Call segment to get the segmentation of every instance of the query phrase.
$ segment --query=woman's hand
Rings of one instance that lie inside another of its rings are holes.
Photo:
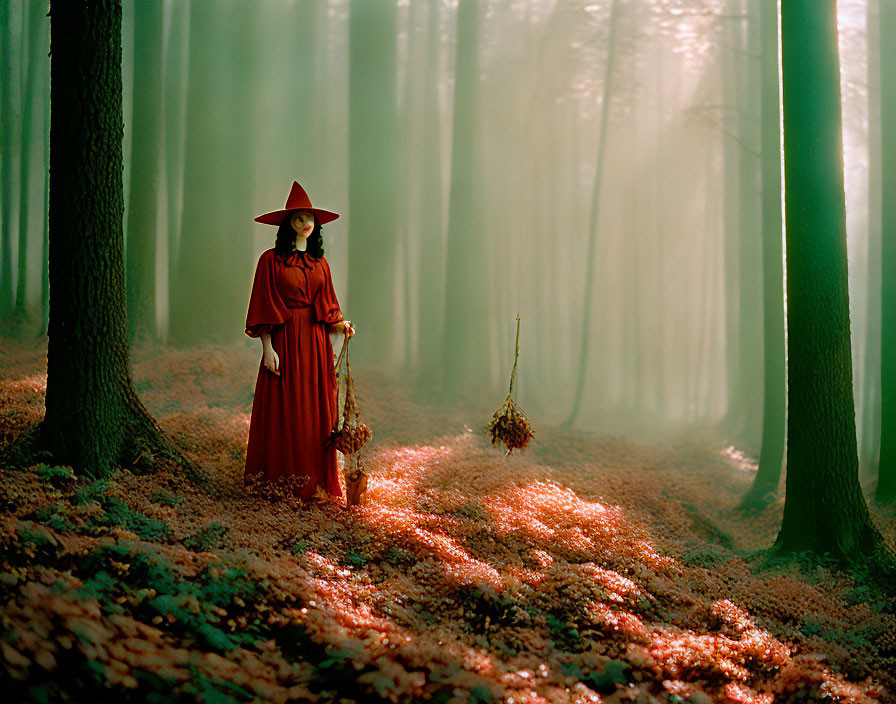
[[[279,357],[273,347],[266,347],[264,351],[263,360],[264,366],[270,371],[279,376]]]
[[[342,332],[346,337],[346,339],[350,338],[355,332],[355,328],[351,322],[352,321],[344,320],[339,323],[341,327],[341,331],[338,327],[336,332]]]

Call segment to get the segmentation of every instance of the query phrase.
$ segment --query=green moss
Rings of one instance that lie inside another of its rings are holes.
[[[412,565],[417,562],[416,557],[411,551],[395,546],[390,546],[389,550],[386,552],[385,559],[393,565]]]
[[[98,502],[109,488],[110,484],[108,479],[98,479],[78,489],[74,494],[73,501],[76,504],[85,504],[93,502]]]
[[[177,497],[170,493],[162,490],[158,490],[149,496],[150,501],[163,505],[174,507],[184,501],[184,497]]]
[[[142,539],[154,542],[164,542],[168,540],[171,534],[170,528],[163,521],[149,518],[144,514],[128,507],[126,503],[116,497],[102,497],[101,504],[105,512],[108,524],[115,525],[131,530]]]
[[[630,666],[624,661],[612,659],[604,663],[600,669],[592,672],[584,672],[577,664],[562,664],[564,674],[574,677],[594,690],[603,694],[608,694],[614,692],[617,684],[625,685],[629,682],[625,674]]]
[[[354,549],[350,548],[347,553],[346,558],[346,562],[356,567],[362,567],[368,563],[370,556],[366,554],[357,552]]]
[[[41,479],[57,488],[62,488],[70,486],[77,479],[70,467],[40,465],[34,469],[35,472]]]
[[[229,531],[229,527],[217,522],[213,522],[198,531],[197,533],[184,541],[184,545],[190,549],[196,551],[207,551],[213,548],[221,547],[224,539]]]
[[[706,569],[714,569],[731,561],[735,556],[728,551],[715,544],[707,543],[700,543],[688,547],[684,553],[680,558],[680,563],[690,566],[700,567]]]
[[[239,632],[226,632],[218,623],[247,609],[237,604],[252,601],[258,590],[256,583],[248,579],[246,571],[218,564],[209,566],[194,578],[186,580],[161,556],[148,551],[134,550],[125,544],[97,547],[81,564],[78,571],[88,576],[80,592],[85,596],[96,598],[106,612],[122,612],[123,606],[117,603],[119,597],[128,596],[136,599],[136,605],[130,607],[136,617],[149,622],[160,615],[166,618],[159,627],[167,628],[178,635],[192,638],[210,649],[224,651],[246,644],[251,644],[262,637],[258,628],[250,624]],[[124,569],[113,572],[107,568],[113,562],[124,565]],[[217,609],[227,609],[229,617],[218,616]]]
[[[66,503],[62,502],[56,502],[51,505],[39,510],[28,516],[28,518],[45,525],[59,533],[72,532],[77,531],[77,527],[68,517],[68,507]]]

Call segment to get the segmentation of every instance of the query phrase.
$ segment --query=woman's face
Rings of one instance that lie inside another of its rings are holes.
[[[311,233],[314,227],[314,214],[307,210],[301,210],[294,213],[291,217],[291,224],[293,228],[297,233],[298,237],[307,238]]]

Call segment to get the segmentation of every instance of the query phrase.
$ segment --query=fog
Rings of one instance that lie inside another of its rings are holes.
[[[124,177],[129,316],[133,326],[174,346],[220,343],[258,346],[243,331],[253,272],[260,253],[273,246],[276,228],[252,222],[256,215],[283,207],[293,179],[303,184],[314,205],[342,215],[324,227],[324,243],[342,310],[356,325],[352,359],[397,375],[406,374],[451,391],[486,389],[503,399],[513,361],[517,312],[522,320],[516,398],[538,425],[570,422],[579,430],[638,435],[710,430],[754,455],[762,442],[763,362],[763,159],[781,160],[762,137],[761,93],[769,84],[760,59],[777,49],[777,37],[763,33],[759,0],[263,0],[166,0],[163,4],[126,0],[123,5]],[[872,2],[838,2],[854,389],[860,456],[866,473],[880,439],[880,124],[878,33]],[[5,315],[16,308],[46,315],[45,239],[48,165],[49,27],[45,1],[4,3],[8,21],[3,27],[2,240],[0,299]]]

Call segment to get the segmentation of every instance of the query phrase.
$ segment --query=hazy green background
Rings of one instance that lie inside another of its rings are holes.
[[[582,336],[589,329],[579,428],[631,433],[717,426],[747,451],[758,453],[761,437],[763,331],[761,297],[759,0],[454,0],[125,0],[123,29],[125,233],[151,254],[149,302],[159,339],[183,345],[211,341],[258,345],[242,333],[257,255],[273,244],[275,228],[254,223],[255,215],[282,207],[293,178],[303,183],[315,205],[342,213],[324,228],[325,246],[343,311],[358,327],[351,354],[394,373],[416,373],[460,387],[493,388],[499,403],[512,364],[516,312],[523,318],[517,400],[543,423],[566,419],[574,401]],[[880,262],[873,256],[880,239],[878,171],[879,125],[868,121],[879,108],[876,2],[841,0],[839,8],[853,361],[860,453],[865,469],[876,450],[879,401]],[[3,305],[41,310],[45,192],[49,25],[44,2],[14,0],[1,5],[8,19],[3,36]],[[26,287],[19,289],[20,215],[27,235]],[[588,261],[593,263],[593,285],[586,291]]]

